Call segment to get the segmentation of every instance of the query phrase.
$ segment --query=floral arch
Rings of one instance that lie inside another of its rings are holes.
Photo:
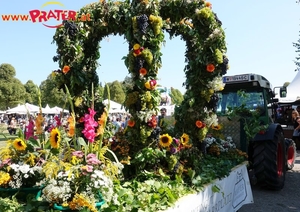
[[[159,93],[155,90],[157,74],[162,64],[160,48],[164,41],[164,32],[169,33],[170,37],[180,36],[186,44],[186,50],[185,55],[186,63],[184,70],[186,77],[185,85],[186,91],[182,105],[175,109],[175,131],[179,136],[185,133],[194,144],[202,141],[211,126],[217,125],[217,120],[214,110],[217,98],[214,93],[224,87],[220,77],[226,73],[228,66],[228,60],[225,55],[226,51],[225,37],[221,22],[213,11],[211,3],[201,0],[190,1],[186,0],[154,0],[110,1],[106,2],[102,1],[85,6],[79,12],[79,16],[83,14],[91,14],[91,21],[80,22],[64,21],[64,27],[58,28],[54,36],[54,41],[57,45],[57,56],[54,57],[54,61],[58,61],[60,70],[54,72],[57,86],[61,88],[67,85],[75,103],[87,90],[91,91],[92,85],[98,85],[98,77],[96,73],[97,61],[100,57],[99,42],[104,38],[112,34],[124,36],[129,46],[128,54],[124,56],[125,65],[131,75],[132,85],[127,91],[127,95],[124,105],[132,115],[132,127],[126,133],[133,152],[146,146],[152,142],[153,126],[151,125],[152,115],[157,114],[159,101]],[[80,117],[80,106],[75,109]]]

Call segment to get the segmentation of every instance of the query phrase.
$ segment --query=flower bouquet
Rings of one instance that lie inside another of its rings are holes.
[[[88,112],[81,120],[84,126],[81,136],[75,134],[76,129],[74,124],[75,118],[73,113],[68,119],[70,125],[66,128],[62,127],[59,121],[55,127],[51,129],[48,143],[46,143],[47,150],[49,154],[47,159],[43,165],[43,171],[45,174],[45,186],[38,196],[38,200],[48,202],[54,209],[63,210],[75,210],[79,211],[83,210],[96,211],[106,202],[110,202],[113,197],[113,182],[121,172],[122,165],[118,161],[113,152],[106,147],[102,145],[102,135],[105,129],[102,129],[105,125],[99,117],[101,125],[95,121],[94,116],[96,113],[93,109],[89,108]],[[112,162],[109,158],[104,155],[109,151],[116,162]],[[106,111],[104,111],[102,118],[106,117]]]
[[[37,192],[43,184],[44,175],[42,171],[42,167],[44,160],[42,156],[44,155],[36,149],[39,145],[36,139],[31,138],[27,140],[24,139],[24,136],[20,130],[18,138],[12,140],[8,140],[6,146],[0,150],[0,185],[1,197],[8,197],[13,195],[19,192],[19,197],[23,196],[23,200],[25,196],[20,194],[23,193],[27,194],[32,192]]]
[[[91,211],[95,211],[104,204],[104,199],[107,200],[111,199],[113,192],[113,181],[103,172],[104,164],[99,160],[98,160],[96,155],[91,153],[85,156],[82,151],[72,151],[71,162],[51,161],[47,162],[44,167],[47,176],[52,175],[42,191],[41,197],[50,203],[54,203],[54,209],[58,209],[62,210],[66,209],[77,210],[87,207]],[[56,170],[54,173],[50,170]]]

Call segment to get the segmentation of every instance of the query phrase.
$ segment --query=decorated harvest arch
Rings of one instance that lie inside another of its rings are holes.
[[[159,92],[155,89],[158,72],[162,65],[161,54],[161,47],[164,41],[164,34],[169,33],[170,37],[179,36],[186,44],[185,60],[186,64],[184,68],[186,79],[184,83],[186,90],[182,104],[175,109],[175,117],[176,121],[175,128],[176,136],[184,136],[194,144],[201,142],[210,128],[218,126],[217,117],[214,112],[217,100],[215,92],[223,89],[222,77],[228,69],[228,60],[225,55],[226,51],[225,37],[221,22],[213,11],[211,3],[201,0],[134,0],[130,1],[102,1],[90,4],[82,8],[77,15],[90,14],[92,21],[80,22],[64,21],[64,27],[58,28],[54,36],[54,40],[58,48],[54,60],[58,61],[60,69],[54,73],[58,88],[68,87],[75,104],[75,110],[78,119],[82,115],[80,111],[84,106],[83,94],[87,91],[92,91],[92,85],[98,85],[98,77],[96,71],[98,65],[97,61],[100,57],[100,41],[108,35],[122,35],[128,43],[128,54],[124,56],[124,60],[131,77],[132,84],[127,89],[126,99],[124,105],[132,115],[130,128],[126,132],[126,137],[131,145],[132,153],[152,143],[154,115],[157,114],[160,96]]]

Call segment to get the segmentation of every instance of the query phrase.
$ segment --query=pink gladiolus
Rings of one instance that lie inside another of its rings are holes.
[[[99,125],[98,124],[94,119],[94,116],[96,113],[93,109],[89,108],[89,114],[85,114],[84,117],[84,130],[83,128],[82,132],[86,138],[89,142],[93,143],[96,136],[95,128]]]
[[[35,124],[34,121],[30,120],[28,124],[25,128],[26,129],[25,132],[25,139],[27,140],[32,137],[34,137],[34,128]]]

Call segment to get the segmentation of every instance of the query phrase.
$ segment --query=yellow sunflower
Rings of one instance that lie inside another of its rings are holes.
[[[50,143],[52,148],[57,148],[55,149],[59,148],[59,147],[61,140],[61,136],[60,131],[56,128],[55,128],[51,130],[50,135]]]
[[[184,144],[184,146],[187,145],[188,145],[189,139],[189,135],[185,133],[183,133],[183,134],[180,139],[180,140],[183,146]]]
[[[25,142],[25,141],[20,138],[16,138],[13,142],[13,147],[17,150],[22,151],[26,149],[27,147],[26,143]]]
[[[169,147],[171,144],[173,139],[172,138],[172,137],[167,134],[164,134],[160,136],[160,138],[159,145],[163,147]]]
[[[221,130],[222,128],[223,127],[219,124],[217,125],[213,125],[210,127],[214,130]]]

